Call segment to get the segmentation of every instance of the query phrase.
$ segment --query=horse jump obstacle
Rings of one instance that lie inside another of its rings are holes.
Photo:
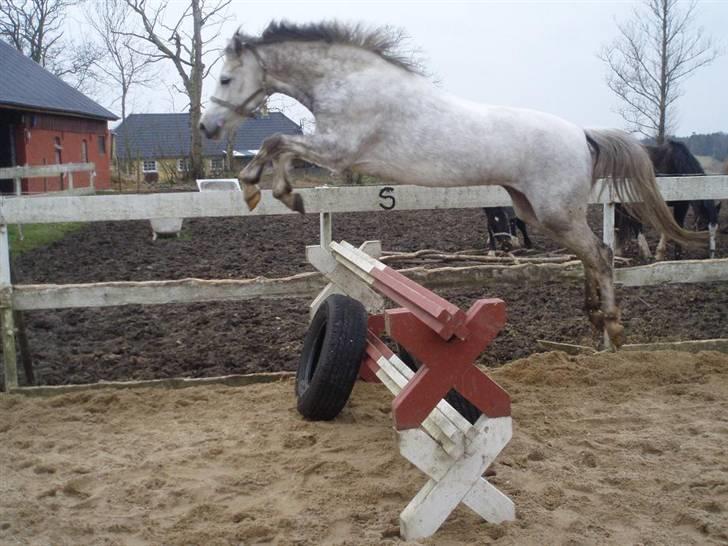
[[[360,373],[364,380],[380,380],[394,395],[393,416],[401,454],[431,478],[400,515],[400,532],[407,541],[433,535],[459,503],[463,502],[487,521],[497,523],[515,519],[515,509],[512,501],[481,476],[512,437],[509,395],[474,365],[474,360],[495,337],[505,322],[505,304],[499,299],[480,299],[466,312],[407,278],[364,252],[364,248],[377,252],[378,242],[368,241],[359,250],[346,242],[332,242],[327,250],[320,246],[307,247],[308,260],[332,282],[313,303],[314,307],[333,291],[361,298],[370,313],[366,351]],[[443,398],[452,387],[477,407],[483,414],[472,425]],[[415,373],[382,342],[379,336],[384,331],[423,363]],[[383,310],[382,295],[399,304],[402,308]]]

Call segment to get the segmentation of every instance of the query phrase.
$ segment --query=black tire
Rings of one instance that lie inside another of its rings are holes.
[[[368,315],[363,305],[358,301],[346,296],[336,294],[330,296],[321,304],[312,321],[306,335],[296,377],[297,408],[301,415],[310,420],[330,420],[336,417],[346,405],[357,378],[366,345]]]
[[[451,389],[444,399],[455,409],[472,425],[477,421],[481,414],[480,410],[455,390]],[[398,346],[398,356],[411,370],[416,371],[420,368],[420,363],[401,346]]]

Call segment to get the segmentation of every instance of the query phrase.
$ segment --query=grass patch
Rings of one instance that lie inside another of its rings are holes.
[[[14,225],[8,226],[9,237],[11,252],[14,255],[18,255],[40,247],[46,246],[64,237],[68,234],[80,229],[86,224],[79,222],[71,222],[67,223],[41,224],[26,224],[22,226],[23,239],[19,238],[18,226]]]

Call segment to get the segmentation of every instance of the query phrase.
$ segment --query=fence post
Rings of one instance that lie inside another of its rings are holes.
[[[15,325],[12,304],[12,289],[10,267],[10,251],[7,224],[0,224],[0,306],[2,318],[2,326],[0,333],[2,340],[4,367],[5,389],[6,393],[18,386],[16,349],[15,342]]]
[[[68,187],[69,193],[73,193],[74,187],[73,173],[72,171],[68,171]]]
[[[321,212],[320,215],[320,245],[325,251],[329,252],[330,243],[332,242],[332,213],[328,212]]]
[[[603,205],[603,241],[610,250],[611,268],[613,282],[616,277],[614,270],[615,233],[615,207],[613,191],[610,186],[609,201]],[[604,345],[606,350],[612,351],[615,349],[605,329],[604,334]]]
[[[19,198],[22,194],[22,180],[18,175],[14,179],[14,185],[15,195]],[[18,233],[18,237],[21,241],[24,240],[24,235],[22,230],[22,226],[19,224],[17,225]]]

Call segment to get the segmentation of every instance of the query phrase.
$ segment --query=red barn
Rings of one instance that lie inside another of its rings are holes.
[[[19,165],[38,166],[52,164],[93,162],[96,168],[96,189],[110,188],[111,146],[107,121],[119,119],[115,115],[58,78],[5,42],[0,41],[0,145],[0,168]],[[37,193],[67,189],[67,183],[61,175],[45,178],[24,179],[22,183],[22,193]],[[74,173],[74,188],[89,186],[90,173]],[[13,193],[13,180],[0,180],[0,193]]]

